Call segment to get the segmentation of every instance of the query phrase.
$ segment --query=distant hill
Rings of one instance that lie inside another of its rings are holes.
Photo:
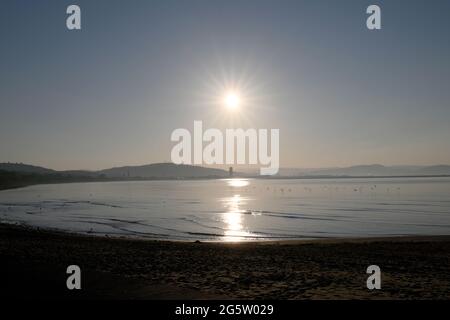
[[[176,179],[203,178],[215,178],[228,177],[228,171],[219,169],[208,168],[199,166],[183,165],[178,165],[171,163],[160,163],[137,166],[128,166],[118,167],[96,171],[74,170],[58,171],[42,167],[19,163],[0,163],[0,171],[5,172],[27,174],[56,175],[61,178],[66,177],[72,178],[107,179]],[[429,176],[450,175],[450,165],[416,166],[385,166],[378,164],[371,165],[361,165],[338,168],[321,168],[313,169],[291,168],[281,168],[277,177],[318,177],[327,176],[331,177],[372,176]],[[257,172],[247,172],[247,175],[258,176]]]
[[[97,171],[73,170],[58,171],[41,167],[19,163],[0,163],[0,171],[9,172],[33,174],[56,174],[60,176],[85,177],[128,178],[191,178],[214,177],[224,177],[228,176],[228,171],[197,166],[185,165],[178,165],[171,163],[160,163],[137,166],[128,166],[112,168]]]
[[[321,169],[303,170],[301,175],[322,176],[413,176],[436,175],[450,175],[450,165],[420,166],[385,166],[377,164],[371,165],[362,165],[340,168],[331,168]]]
[[[162,163],[138,166],[130,166],[114,168],[97,171],[74,170],[60,171],[19,163],[0,163],[0,190],[27,186],[37,184],[59,183],[82,182],[114,181],[123,180],[182,179],[222,178],[228,176],[228,171],[217,169],[206,168],[197,166],[181,165],[177,165],[170,163]]]
[[[49,169],[42,167],[36,166],[20,163],[11,163],[7,162],[9,163],[0,163],[0,170],[9,172],[13,172],[30,173],[43,174],[56,173],[56,171],[51,169]]]
[[[178,165],[171,163],[158,163],[139,166],[127,166],[114,168],[98,171],[97,173],[104,175],[109,178],[129,178],[133,177],[148,178],[190,178],[213,177],[224,177],[228,176],[228,172],[224,170],[208,168],[198,166],[184,165]]]
[[[445,174],[449,175],[450,173],[450,166],[448,165],[433,165],[435,166],[431,166],[420,168],[420,169],[416,171],[421,173],[419,174],[430,175],[440,175]]]

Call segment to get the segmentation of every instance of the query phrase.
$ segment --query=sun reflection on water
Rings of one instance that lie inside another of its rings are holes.
[[[248,186],[250,184],[248,179],[226,179],[228,185],[232,187],[238,188]]]
[[[242,197],[238,194],[234,194],[233,196],[224,198],[223,200],[226,210],[223,214],[223,220],[226,225],[225,227],[224,236],[223,240],[230,242],[237,242],[245,240],[253,235],[245,229],[243,223],[243,215],[248,212],[242,208],[247,204],[248,198]],[[237,188],[244,187],[249,185],[249,181],[246,179],[227,179],[227,184],[233,188]]]

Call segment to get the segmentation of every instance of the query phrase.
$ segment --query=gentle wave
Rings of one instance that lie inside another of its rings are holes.
[[[191,181],[159,181],[115,183],[40,185],[0,193],[0,221],[22,223],[34,226],[98,235],[131,236],[156,239],[232,241],[377,236],[450,234],[450,200],[450,179],[399,179],[375,181],[378,187],[374,188],[372,179],[352,181],[327,180],[323,181],[285,180],[250,180],[246,188],[230,187],[225,180]]]

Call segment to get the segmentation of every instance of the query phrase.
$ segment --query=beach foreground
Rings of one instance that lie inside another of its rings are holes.
[[[450,299],[450,236],[389,238],[377,239],[302,241],[260,243],[208,243],[153,241],[84,236],[32,229],[24,227],[0,224],[0,254],[2,282],[1,296],[25,298],[154,299]],[[66,290],[66,267],[73,264],[79,265],[82,271],[82,290]],[[367,266],[377,264],[382,270],[382,289],[370,291],[366,288]]]

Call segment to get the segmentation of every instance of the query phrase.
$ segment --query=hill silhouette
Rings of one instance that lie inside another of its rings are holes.
[[[171,163],[159,163],[136,166],[127,166],[117,167],[95,171],[81,170],[67,170],[59,171],[47,168],[21,163],[0,163],[0,184],[4,184],[5,176],[9,179],[24,177],[31,178],[30,175],[34,175],[33,180],[45,181],[47,178],[51,181],[57,180],[63,182],[64,180],[77,181],[89,181],[147,179],[188,179],[211,178],[221,178],[228,177],[228,171],[219,169],[188,165],[178,165]],[[339,168],[306,169],[296,168],[281,168],[277,178],[289,177],[379,177],[400,176],[404,177],[409,176],[413,177],[422,176],[450,176],[450,165],[414,166],[385,166],[378,164],[371,165],[361,165]],[[259,177],[255,174],[247,174],[247,176]]]
[[[185,165],[178,165],[171,163],[159,163],[137,166],[128,166],[118,167],[95,171],[81,170],[67,170],[59,171],[37,166],[20,163],[0,163],[0,172],[3,172],[3,176],[8,172],[10,177],[12,173],[24,175],[43,175],[51,177],[80,177],[99,178],[122,179],[128,179],[135,178],[148,179],[155,178],[153,179],[170,178],[174,179],[193,178],[205,178],[214,177],[219,178],[228,176],[228,171],[197,166]]]
[[[386,166],[378,164],[371,165],[359,165],[347,167],[325,168],[310,169],[290,168],[280,168],[280,176],[296,176],[300,177],[304,176],[313,177],[325,176],[334,177],[372,177],[380,176],[378,177],[399,176],[435,176],[450,175],[450,165],[413,166],[404,165],[396,166]]]
[[[55,173],[56,171],[54,170],[32,165],[20,163],[12,163],[6,162],[8,163],[0,163],[0,170],[3,171],[12,172],[31,173],[44,174]]]
[[[198,166],[184,165],[178,165],[171,163],[158,163],[139,166],[127,166],[108,169],[98,171],[97,173],[102,174],[110,178],[136,177],[143,178],[189,178],[212,177],[224,177],[228,176],[228,172],[224,170],[208,168]]]

